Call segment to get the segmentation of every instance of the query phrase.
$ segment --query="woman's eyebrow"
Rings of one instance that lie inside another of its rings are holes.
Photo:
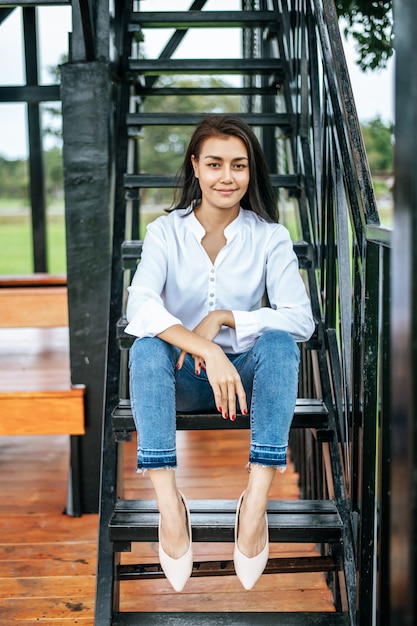
[[[223,159],[223,158],[218,156],[212,155],[207,155],[202,158],[209,159],[211,159],[219,161],[222,161]],[[249,160],[247,157],[243,156],[239,157],[233,158],[232,161]]]

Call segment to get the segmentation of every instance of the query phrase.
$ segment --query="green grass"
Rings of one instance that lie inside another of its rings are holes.
[[[16,275],[21,274],[30,274],[34,272],[32,254],[31,225],[29,216],[0,216],[0,274]],[[48,269],[49,273],[66,274],[66,256],[64,216],[48,216],[47,229],[47,247]]]

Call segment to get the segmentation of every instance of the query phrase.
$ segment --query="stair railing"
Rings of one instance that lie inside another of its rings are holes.
[[[303,358],[302,385],[320,392],[334,418],[336,441],[318,445],[318,437],[307,432],[295,434],[291,446],[306,497],[322,497],[324,492],[342,502],[346,512],[345,522],[352,545],[355,576],[345,570],[347,590],[357,590],[355,605],[348,608],[360,624],[375,624],[379,613],[384,614],[386,598],[380,591],[388,585],[389,437],[389,277],[390,231],[380,225],[369,168],[351,88],[335,6],[330,0],[269,0],[269,8],[280,11],[285,24],[283,48],[288,56],[291,105],[300,123],[297,144],[293,146],[293,161],[303,173],[299,204],[303,238],[313,247],[315,258],[314,268],[309,271],[310,294],[318,323],[318,349]]]

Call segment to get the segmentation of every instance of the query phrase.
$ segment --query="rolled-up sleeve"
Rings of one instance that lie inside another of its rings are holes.
[[[167,255],[167,246],[163,236],[163,231],[152,223],[148,228],[143,247],[141,260],[133,278],[132,284],[128,289],[128,299],[126,313],[128,324],[124,332],[141,338],[155,336],[174,325],[183,323],[167,310],[161,297],[166,281]]]
[[[149,289],[140,287],[132,286],[128,288],[129,296],[127,310],[127,318],[129,323],[124,332],[140,338],[147,337],[154,337],[173,325],[181,324],[181,320],[170,314],[164,306],[162,300],[158,294]]]
[[[296,341],[300,342],[308,340],[314,332],[315,325],[309,300],[304,283],[299,272],[298,260],[293,249],[293,245],[288,232],[285,228],[278,228],[270,240],[268,247],[266,271],[266,289],[270,306],[250,311],[232,310],[235,321],[235,339],[233,348],[238,352],[246,349],[261,335],[270,330],[282,330],[291,334]]]

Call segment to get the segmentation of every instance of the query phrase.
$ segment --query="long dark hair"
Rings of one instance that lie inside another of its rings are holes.
[[[250,177],[248,189],[241,202],[242,208],[252,211],[268,222],[278,222],[278,211],[276,201],[269,176],[268,168],[262,148],[253,130],[246,123],[236,116],[225,114],[205,117],[196,127],[189,143],[179,175],[182,185],[177,192],[172,210],[185,208],[191,205],[194,209],[201,201],[202,195],[198,179],[195,177],[191,159],[192,154],[198,161],[203,142],[212,137],[235,136],[242,140],[246,147],[249,159]]]

